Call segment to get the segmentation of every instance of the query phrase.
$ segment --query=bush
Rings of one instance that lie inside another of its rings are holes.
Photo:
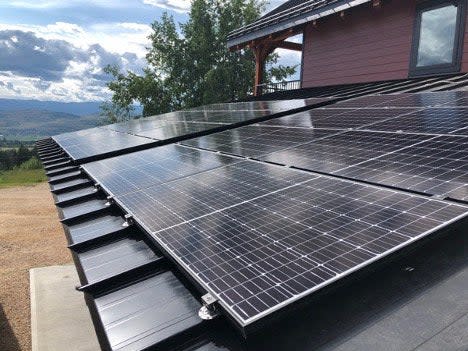
[[[19,169],[24,170],[42,169],[42,165],[38,158],[34,156],[28,160],[19,165]]]

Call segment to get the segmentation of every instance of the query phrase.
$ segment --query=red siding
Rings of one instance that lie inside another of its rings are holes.
[[[408,74],[412,40],[416,0],[394,0],[377,9],[373,9],[368,5],[359,6],[345,13],[345,18],[341,19],[337,14],[318,21],[317,28],[310,24],[306,27],[304,35],[304,53],[302,78],[304,87],[331,85],[407,78]],[[462,71],[468,71],[468,25],[465,34],[464,57],[462,63]]]

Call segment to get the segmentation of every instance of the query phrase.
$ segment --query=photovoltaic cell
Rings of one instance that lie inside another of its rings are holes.
[[[430,139],[428,136],[408,135],[404,135],[387,133],[373,133],[357,131],[351,131],[331,136],[277,152],[261,157],[261,159],[272,162],[309,170],[334,174],[341,170],[395,151],[404,147],[410,146],[422,141]],[[359,179],[359,177],[353,177]]]
[[[219,104],[204,106],[188,111],[179,111],[156,116],[132,120],[115,124],[57,136],[53,138],[68,154],[73,160],[87,162],[94,159],[106,157],[111,154],[122,154],[144,148],[150,144],[157,145],[172,143],[187,138],[220,130],[271,117],[279,113],[296,112],[302,109],[330,101],[327,97],[318,99],[303,99],[279,101],[265,101]]]
[[[468,108],[428,108],[416,112],[377,123],[369,126],[361,128],[378,131],[418,133],[437,134],[459,134],[466,135],[466,128],[468,125]]]
[[[386,109],[382,108],[368,109],[340,109],[329,107],[327,108],[321,108],[295,114],[288,116],[277,118],[260,123],[265,126],[283,126],[287,127],[310,128],[339,129],[343,130],[348,129],[364,127],[375,123],[407,114],[416,111],[416,109],[402,108]]]
[[[214,104],[195,108],[190,110],[173,112],[161,115],[148,117],[112,125],[105,127],[115,130],[149,137],[157,139],[167,139],[179,136],[183,133],[189,133],[192,128],[196,132],[219,127],[219,125],[229,125],[236,124],[288,111],[292,111],[317,104],[325,102],[330,99],[310,99],[304,100],[300,99],[279,101],[260,101],[239,103]]]
[[[117,198],[123,205],[184,268],[215,296],[226,310],[232,314],[241,325],[245,326],[380,257],[431,232],[454,219],[466,215],[467,208],[443,202],[331,178],[302,173],[276,166],[259,165],[248,161],[154,187]]]
[[[435,195],[439,195],[459,200],[468,201],[468,137],[450,136],[439,136],[405,148],[370,159],[349,168],[340,170],[337,174],[362,180]]]
[[[146,151],[118,157],[85,168],[115,199],[189,274],[218,299],[222,307],[244,327],[383,256],[465,215],[468,208],[445,202],[286,168],[253,161],[220,162],[221,166],[180,176],[178,172],[185,169],[182,165],[164,161],[179,157],[184,165],[197,165],[206,157],[227,157],[173,145],[167,148],[166,157],[149,155]],[[127,188],[120,193],[113,193],[114,186],[109,184],[108,174],[119,174],[126,170],[139,171],[146,164],[166,165],[164,172],[178,176],[165,179],[154,178],[153,183],[141,184],[132,189]]]
[[[186,142],[190,146],[228,153],[238,156],[248,157],[316,172],[332,174],[354,179],[433,195],[446,196],[461,200],[467,200],[468,172],[467,138],[458,136],[440,136],[362,131],[342,131],[318,129],[302,129],[274,128],[274,132],[268,133],[269,127],[248,126],[243,128],[194,139]]]
[[[331,135],[338,132],[334,130],[317,129],[295,129],[276,127],[263,127],[259,125],[253,125],[234,129],[219,133],[211,134],[206,136],[183,141],[182,144],[203,149],[212,150],[245,157],[250,157],[255,158],[267,154],[292,147]]]
[[[449,92],[408,93],[404,93],[383,95],[370,95],[355,99],[340,102],[336,104],[336,107],[370,108],[379,107],[377,108],[394,107],[425,108],[453,104],[462,99],[466,96],[466,92],[447,91]]]
[[[246,111],[263,110],[279,112],[280,111],[287,111],[307,106],[316,105],[333,100],[327,97],[321,98],[298,99],[286,100],[262,101],[241,102],[235,103],[220,103],[194,108],[187,111],[201,111],[205,112],[212,111]]]
[[[57,143],[72,159],[77,160],[83,159],[97,155],[108,153],[123,149],[130,148],[151,143],[152,141],[148,139],[127,134],[99,128],[94,128],[92,129],[64,134],[53,137],[53,138]]]
[[[236,161],[236,159],[210,153],[207,154],[200,151],[191,149],[176,145],[167,145],[156,148],[137,152],[83,165],[83,169],[94,178],[99,180],[99,183],[109,192],[116,195],[132,192],[152,186],[188,176],[211,169],[228,165]]]

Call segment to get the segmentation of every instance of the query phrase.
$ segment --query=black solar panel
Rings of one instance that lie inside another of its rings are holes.
[[[153,138],[158,140],[169,139],[187,134],[196,133],[220,127],[220,125],[233,125],[289,111],[293,111],[299,109],[329,101],[329,99],[312,99],[302,100],[302,99],[279,101],[259,101],[239,103],[216,104],[200,107],[186,111],[181,111],[139,119],[108,126],[105,128],[108,128],[141,136]]]
[[[410,114],[383,121],[364,128],[362,129],[368,129],[378,131],[417,133],[438,134],[459,134],[466,135],[466,128],[468,125],[468,108],[428,108]]]
[[[467,209],[444,203],[350,183],[318,177],[306,183],[251,201],[153,234],[169,252],[178,257],[188,270],[209,288],[227,310],[231,312],[242,325],[247,325],[284,306],[316,290],[420,237],[424,236],[449,220],[465,213]]]
[[[292,147],[337,133],[335,130],[315,129],[296,129],[276,127],[263,127],[259,125],[255,125],[230,130],[184,141],[183,140],[182,144],[194,147],[227,153],[240,156],[256,158],[260,156]]]
[[[358,180],[434,195],[447,196],[460,200],[467,200],[468,174],[467,137],[447,136],[436,137],[429,135],[359,131],[342,131],[319,129],[306,129],[263,127],[256,125],[186,141],[190,146],[228,153],[239,156],[256,158],[261,160],[311,171],[338,175]],[[269,128],[275,131],[268,133]]]
[[[245,111],[249,112],[254,111],[266,111],[275,112],[286,111],[308,106],[319,104],[333,100],[327,97],[321,98],[298,99],[288,100],[262,101],[256,101],[232,103],[219,103],[190,109],[187,111],[198,111],[205,112],[220,111],[224,112],[229,111]]]
[[[199,134],[204,134],[250,123],[272,117],[277,114],[292,113],[310,107],[331,101],[327,98],[305,99],[278,101],[262,101],[239,103],[216,104],[197,108],[189,111],[181,111],[129,121],[57,136],[53,138],[68,154],[74,161],[88,162],[93,160],[126,153],[146,148],[151,145],[172,143],[182,139],[193,137]]]
[[[467,95],[463,92],[449,91],[450,92],[424,93],[406,93],[382,95],[370,95],[355,99],[339,102],[338,102],[335,107],[358,108],[369,108],[376,107],[380,108],[387,107],[399,107],[424,108],[453,104]]]
[[[388,133],[372,133],[356,131],[350,131],[314,141],[295,147],[280,151],[261,157],[261,159],[276,163],[292,166],[309,170],[330,173],[335,173],[346,168],[395,151],[404,147],[410,146],[430,138],[429,136],[407,135],[399,135]],[[358,176],[353,178],[361,179]]]
[[[191,149],[176,145],[167,145],[152,149],[146,150],[83,165],[83,169],[99,182],[104,188],[114,195],[127,193],[158,184],[181,178],[211,169],[224,166],[232,163],[237,160],[220,155],[202,153],[201,151]]]
[[[468,211],[466,207],[351,182],[252,161],[242,161],[206,151],[199,151],[174,145],[122,156],[85,166],[85,170],[110,193],[121,206],[195,279],[218,300],[221,305],[241,326],[246,327],[275,311],[421,237],[465,215]],[[132,179],[122,176],[129,184],[116,186],[113,177],[128,174],[138,174]],[[159,172],[152,169],[163,165],[164,170]],[[152,180],[141,184],[140,178]]]
[[[387,153],[378,157],[369,159],[357,165],[338,171],[337,174],[358,179],[420,192],[468,201],[468,137],[439,136],[412,146],[401,149],[391,153]]]
[[[109,153],[120,150],[139,146],[151,143],[154,141],[148,139],[123,133],[119,133],[114,131],[100,128],[94,128],[86,130],[64,134],[53,137],[59,146],[63,148],[73,160],[78,160],[85,159],[97,155]]]
[[[316,109],[270,120],[266,122],[262,122],[262,125],[281,126],[303,128],[345,129],[349,129],[362,127],[393,118],[417,111],[416,109],[403,108],[385,109],[381,108],[369,109],[343,109],[333,108],[338,105],[334,105],[329,107]]]

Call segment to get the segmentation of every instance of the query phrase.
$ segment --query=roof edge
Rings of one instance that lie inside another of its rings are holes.
[[[316,10],[299,12],[299,8],[297,13],[291,13],[291,9],[285,10],[270,19],[267,15],[250,24],[233,31],[228,35],[227,46],[230,50],[235,47],[260,38],[279,32],[304,25],[304,24],[351,8],[372,1],[370,0],[346,0],[323,6]]]

